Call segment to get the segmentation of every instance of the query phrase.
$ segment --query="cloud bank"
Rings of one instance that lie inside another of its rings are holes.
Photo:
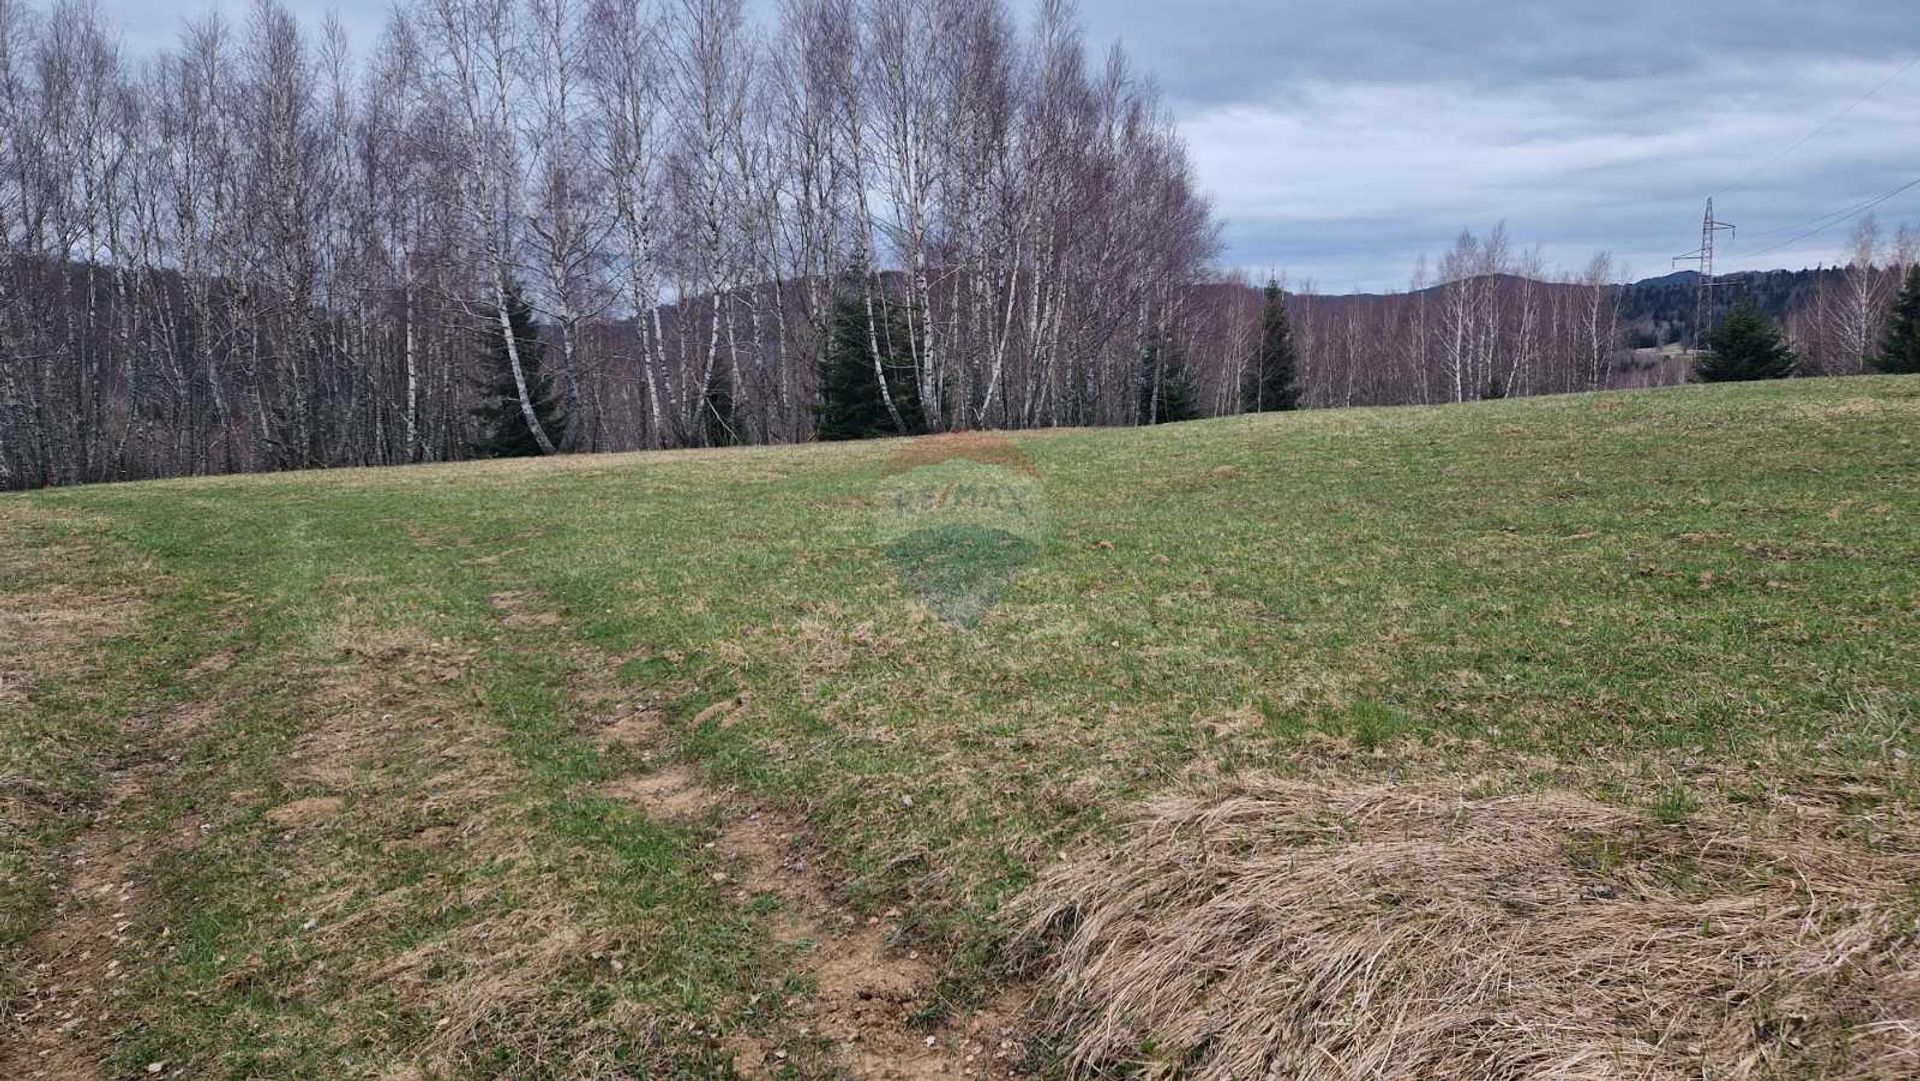
[[[1165,90],[1225,226],[1225,262],[1259,274],[1274,269],[1336,292],[1403,288],[1418,254],[1438,255],[1463,227],[1483,232],[1502,220],[1520,245],[1538,245],[1548,264],[1577,265],[1602,248],[1639,276],[1666,273],[1673,255],[1696,246],[1703,201],[1714,194],[1719,216],[1741,227],[1721,258],[1723,269],[1810,266],[1839,259],[1850,222],[1771,252],[1816,220],[1920,177],[1920,63],[1784,157],[1773,159],[1920,55],[1920,23],[1910,1],[1631,0],[1579,5],[1547,0],[1527,4],[1400,0],[1187,0],[1083,0],[1082,13],[1094,50],[1117,38]],[[163,46],[201,5],[101,0],[136,50]],[[309,26],[334,11],[357,43],[372,41],[387,10],[382,0],[287,0]],[[1878,209],[1883,223],[1920,222],[1920,187]],[[244,17],[246,4],[223,0],[226,16]],[[751,3],[768,25],[775,0]]]

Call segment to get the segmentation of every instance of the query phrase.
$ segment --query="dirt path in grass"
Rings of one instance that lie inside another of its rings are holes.
[[[802,822],[785,812],[757,807],[737,794],[708,788],[689,767],[673,764],[670,737],[656,716],[642,712],[619,724],[619,737],[664,764],[614,783],[608,793],[629,801],[655,820],[717,819],[720,824],[712,844],[726,870],[716,873],[716,884],[744,907],[771,897],[778,906],[768,917],[772,937],[789,953],[794,972],[815,986],[812,998],[796,1002],[791,1032],[734,1034],[726,1041],[736,1069],[749,1077],[770,1077],[805,1053],[794,1043],[824,1041],[833,1064],[854,1078],[895,1081],[941,1078],[999,1078],[1012,1076],[1023,1054],[1016,1025],[1024,1001],[1011,993],[966,1017],[933,1027],[915,1025],[914,1015],[930,1005],[939,972],[931,960],[898,941],[898,911],[862,916],[837,900],[812,852]]]
[[[778,898],[781,907],[771,918],[774,937],[797,952],[796,968],[810,977],[817,991],[803,1012],[811,1031],[831,1043],[837,1062],[857,1079],[1010,1078],[1023,1055],[1016,1024],[1025,1002],[1013,992],[966,1017],[930,1030],[912,1025],[913,1014],[927,1003],[938,973],[917,951],[897,945],[893,911],[862,919],[832,899],[821,873],[808,856],[803,833],[797,823],[777,813],[748,811],[734,815],[719,835],[717,846],[736,874],[738,900],[745,905],[766,894]],[[736,1068],[750,1076],[771,1076],[783,1062],[782,1049],[767,1038],[740,1034],[732,1043]]]
[[[703,832],[715,857],[715,889],[768,927],[770,967],[811,988],[769,1012],[775,1019],[717,1038],[743,1077],[849,1077],[871,1081],[1012,1078],[1025,1054],[1017,1023],[1026,1003],[1015,993],[947,1019],[938,999],[939,966],[904,941],[898,912],[859,913],[839,899],[799,817],[709,784],[679,758],[671,732],[651,703],[618,686],[607,658],[581,645],[575,659],[584,683],[574,689],[604,748],[622,743],[637,769],[609,785],[606,792],[656,821],[685,823]],[[51,884],[32,932],[13,952],[17,989],[0,1020],[0,1081],[107,1081],[118,1035],[134,1011],[121,996],[138,983],[138,966],[167,945],[146,898],[155,853],[195,844],[200,827],[156,837],[139,826],[142,808],[167,785],[170,749],[201,722],[202,702],[131,720],[90,752],[96,757],[88,795],[61,811],[71,833],[59,850],[41,852],[36,872]],[[48,595],[47,614],[16,607],[4,619],[6,688],[23,688],[11,706],[30,708],[35,673],[87,678],[85,648],[126,629],[139,614],[136,599],[67,589]],[[493,598],[502,625],[539,636],[541,650],[573,639],[563,621],[536,595],[514,592]],[[323,754],[312,737],[295,756],[307,771],[329,767],[358,747]],[[191,1069],[191,1063],[137,1062],[130,1072],[164,1078]],[[366,716],[388,717],[390,704],[369,701]],[[422,688],[410,682],[403,693],[419,697]],[[232,660],[224,656],[205,662],[216,668]]]
[[[1012,990],[969,1014],[930,1025],[915,1023],[915,1016],[933,1006],[939,972],[934,962],[900,940],[899,911],[861,915],[838,900],[809,843],[804,823],[782,810],[760,806],[740,793],[711,787],[690,767],[679,762],[671,733],[657,709],[616,686],[604,658],[582,654],[577,694],[596,723],[595,739],[604,747],[623,744],[645,767],[608,785],[603,794],[630,803],[653,821],[714,824],[716,831],[710,844],[724,870],[715,872],[715,885],[743,906],[775,905],[767,919],[771,935],[788,959],[794,975],[813,985],[813,995],[789,1001],[785,1020],[770,1032],[734,1032],[723,1041],[737,1071],[747,1078],[772,1078],[791,1068],[802,1076],[835,1075],[870,1081],[1013,1078],[1025,1054],[1018,1023],[1027,1000]],[[508,627],[561,629],[551,613],[533,611],[534,597],[518,592],[495,595],[493,605]],[[739,707],[735,700],[710,707],[717,712]]]
[[[33,851],[31,873],[59,883],[50,893],[44,916],[12,958],[22,984],[0,1021],[0,1079],[102,1079],[119,998],[129,973],[123,966],[138,949],[131,936],[142,899],[143,864],[151,842],[122,828],[127,808],[139,802],[162,767],[150,751],[153,720],[139,720],[118,734],[121,746],[89,748],[100,759],[99,798],[49,788],[6,803],[7,812],[42,823],[77,818],[87,801],[94,805],[63,851]],[[98,591],[71,580],[86,550],[69,547],[16,551],[17,572],[36,588],[7,596],[0,618],[0,692],[12,691],[3,708],[35,710],[31,691],[42,677],[86,677],[92,663],[91,647],[127,629],[139,616],[138,600],[123,593]]]
[[[116,819],[144,793],[146,766],[118,771],[97,821],[81,835],[68,854],[67,884],[49,919],[27,942],[27,984],[13,1006],[0,1049],[0,1078],[81,1081],[104,1078],[117,999],[128,974],[123,957],[137,952],[129,934],[142,901],[142,839],[115,825]]]

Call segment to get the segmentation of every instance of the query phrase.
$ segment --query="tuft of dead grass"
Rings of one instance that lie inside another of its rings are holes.
[[[588,1079],[628,1076],[619,1065],[620,1047],[649,1044],[657,1019],[627,1004],[611,1010],[582,999],[581,991],[606,974],[606,959],[618,954],[619,942],[611,932],[585,926],[579,913],[555,902],[539,902],[465,925],[446,937],[428,940],[396,956],[368,962],[356,971],[356,977],[408,989],[405,1000],[434,1019],[431,1038],[410,1051],[435,1072],[458,1071],[486,1062],[490,1055],[506,1052],[529,1074]]]
[[[1835,841],[1695,821],[1665,826],[1570,793],[1467,799],[1430,789],[1241,777],[1150,801],[1112,845],[1047,869],[1012,908],[1018,950],[1042,979],[1050,1024],[1068,1037],[1068,1062],[1081,1074],[1127,1066],[1143,1077],[1338,1079],[1586,1079],[1909,1078],[1920,1072],[1920,944],[1916,938],[1915,853],[1867,852]]]
[[[320,796],[297,799],[270,809],[265,816],[269,822],[275,826],[288,829],[307,827],[324,823],[339,814],[345,802],[340,798]]]

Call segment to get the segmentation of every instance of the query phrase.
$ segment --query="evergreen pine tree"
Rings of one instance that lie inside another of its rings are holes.
[[[1191,370],[1182,356],[1170,350],[1168,364],[1163,376],[1160,423],[1194,420],[1202,417],[1199,391]]]
[[[1284,294],[1276,280],[1270,278],[1265,288],[1261,346],[1255,361],[1246,371],[1241,389],[1243,412],[1254,412],[1292,410],[1298,408],[1297,359],[1291,336],[1290,324],[1284,305]]]
[[[1707,350],[1696,363],[1696,375],[1703,382],[1737,381],[1784,378],[1792,374],[1795,359],[1777,328],[1762,315],[1750,299],[1743,299],[1709,335]]]
[[[488,379],[478,384],[483,401],[469,413],[480,421],[480,435],[472,450],[475,456],[486,458],[535,456],[542,452],[522,409],[505,342],[494,327],[488,327],[490,361]],[[508,316],[523,376],[536,419],[554,444],[561,444],[569,424],[543,366],[544,350],[532,312],[516,285],[508,285]]]
[[[872,309],[877,325],[870,327],[863,273],[856,268],[847,274],[831,310],[826,347],[821,364],[821,399],[817,409],[816,436],[825,442],[914,434],[919,407],[910,357],[902,356],[907,333],[896,309],[875,296]],[[874,366],[873,342],[877,338],[892,400],[908,430],[900,432],[889,413]]]
[[[1198,419],[1201,415],[1198,389],[1183,356],[1164,342],[1156,339],[1143,352],[1141,363],[1139,414],[1143,424],[1157,424]]]
[[[702,416],[705,430],[706,445],[715,447],[735,445],[742,441],[733,422],[734,396],[731,368],[717,360],[709,377]]]
[[[1901,374],[1920,374],[1920,262],[1909,269],[1903,289],[1893,308],[1887,333],[1875,365],[1878,371]]]

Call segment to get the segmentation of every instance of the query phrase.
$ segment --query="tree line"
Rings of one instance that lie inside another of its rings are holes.
[[[1000,0],[787,0],[766,27],[751,24],[739,0],[407,0],[371,45],[357,52],[335,22],[309,30],[273,0],[262,0],[236,25],[212,15],[186,25],[175,48],[136,64],[88,2],[61,0],[43,12],[0,1],[0,180],[0,487],[166,475],[437,460],[481,454],[502,435],[497,395],[507,385],[526,440],[540,453],[811,439],[837,313],[858,312],[890,427],[902,431],[1136,422],[1142,357],[1190,333],[1193,293],[1215,254],[1216,229],[1158,93],[1118,48],[1093,57],[1067,4],[1045,2],[1022,29]]]
[[[1871,214],[1851,233],[1846,264],[1814,273],[1814,286],[1790,309],[1783,323],[1769,317],[1753,294],[1741,289],[1726,319],[1709,334],[1706,347],[1694,366],[1694,376],[1704,381],[1736,381],[1808,375],[1851,375],[1872,372],[1920,374],[1920,233],[1903,226],[1888,245]]]
[[[1584,391],[1610,386],[1622,357],[1622,290],[1613,256],[1599,251],[1578,271],[1550,269],[1539,249],[1520,249],[1500,224],[1484,235],[1466,229],[1438,260],[1419,259],[1404,293],[1320,296],[1309,281],[1285,290],[1284,300],[1298,366],[1298,405],[1313,408],[1465,402],[1489,398]],[[1234,412],[1243,398],[1240,389],[1271,298],[1230,276],[1201,307],[1210,313],[1188,354],[1202,365],[1203,402],[1210,413]]]
[[[1697,291],[1695,278],[1630,284],[1610,253],[1597,251],[1579,270],[1551,269],[1537,249],[1519,249],[1501,225],[1483,234],[1465,230],[1438,260],[1419,259],[1405,291],[1389,294],[1321,296],[1307,282],[1285,294],[1298,361],[1301,404],[1309,407],[1426,404],[1678,382],[1699,377],[1693,357],[1660,352],[1692,341]],[[1786,374],[1811,376],[1906,370],[1903,349],[1888,342],[1901,324],[1899,312],[1914,310],[1915,270],[1920,267],[1920,232],[1907,225],[1888,235],[1870,215],[1853,231],[1841,264],[1803,271],[1730,274],[1713,293],[1713,320],[1721,325],[1739,311],[1770,325],[1792,358]],[[1257,291],[1241,280],[1204,304],[1213,333],[1198,336],[1193,353],[1207,366],[1205,404],[1210,412],[1232,412],[1264,304]]]
[[[1794,373],[1805,375],[1849,375],[1875,370],[1899,370],[1898,348],[1888,353],[1887,339],[1903,289],[1913,290],[1912,271],[1920,265],[1920,231],[1904,225],[1889,237],[1871,213],[1850,233],[1843,264],[1820,272],[1813,288],[1784,314],[1782,330],[1795,358]]]
[[[1045,0],[1022,25],[1001,0],[787,0],[758,24],[737,0],[402,0],[375,41],[352,47],[338,23],[305,27],[275,0],[260,0],[236,23],[212,15],[186,23],[173,48],[135,59],[86,0],[57,0],[46,10],[0,1],[0,488],[177,475],[1000,428],[1140,424],[1264,409],[1446,402],[1606,388],[1629,360],[1616,266],[1604,252],[1576,272],[1553,272],[1499,228],[1461,237],[1401,295],[1338,297],[1214,270],[1218,229],[1154,84],[1116,47],[1094,56],[1065,0]],[[1808,371],[1859,370],[1861,326],[1887,321],[1897,264],[1873,251],[1834,277],[1816,312],[1787,321]]]

